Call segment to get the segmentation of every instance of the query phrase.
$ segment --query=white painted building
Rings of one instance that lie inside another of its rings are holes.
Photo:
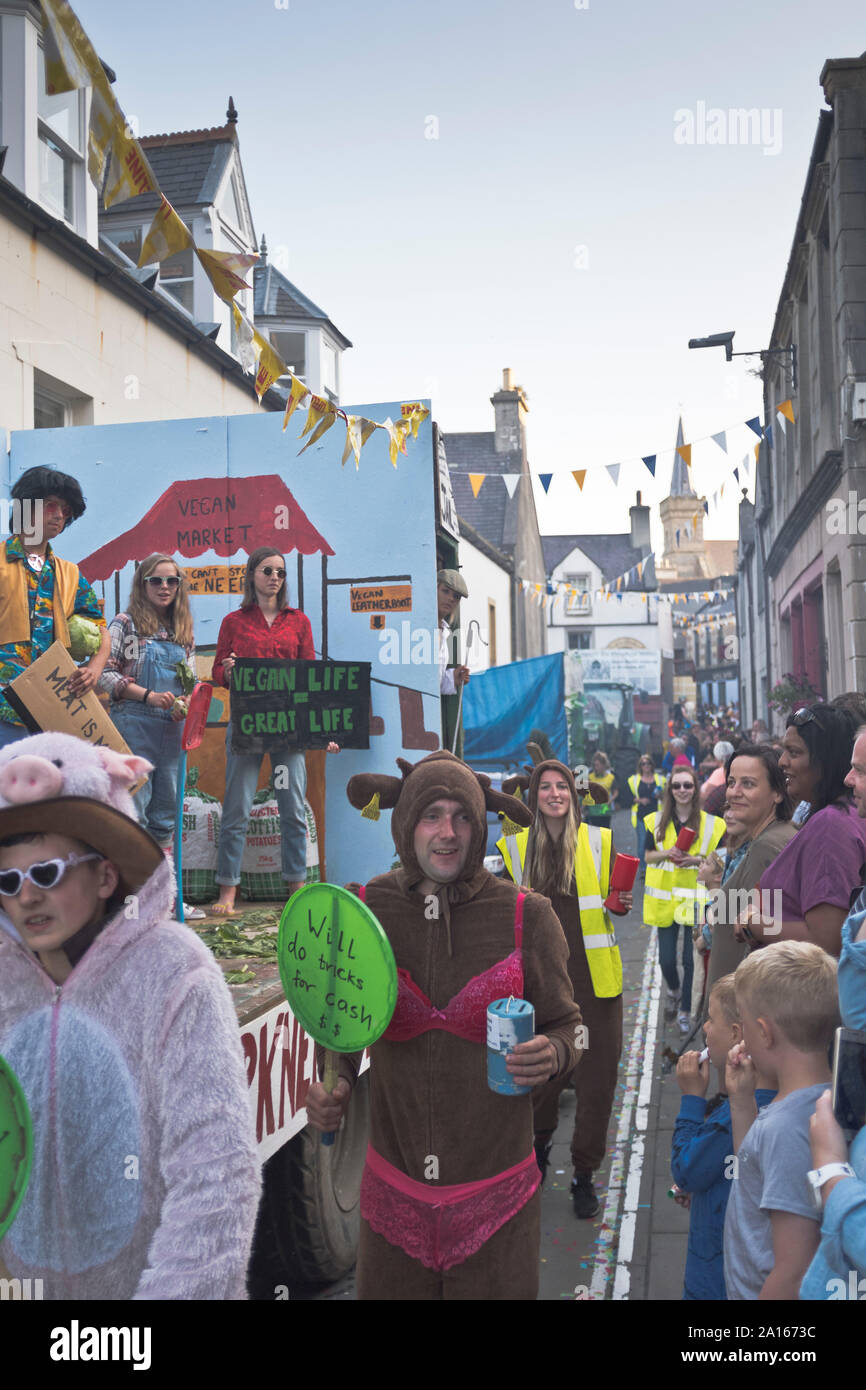
[[[472,671],[484,671],[493,666],[510,663],[512,659],[512,596],[514,583],[511,562],[460,518],[460,571],[469,589],[469,597],[460,601],[460,628],[463,647],[462,658]]]

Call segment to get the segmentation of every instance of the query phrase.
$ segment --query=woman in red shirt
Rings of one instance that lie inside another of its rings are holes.
[[[288,605],[285,559],[267,547],[259,547],[250,555],[245,572],[243,600],[240,609],[228,614],[221,625],[213,668],[213,682],[230,688],[232,670],[238,657],[274,658],[290,660],[315,658],[310,621],[303,612]],[[229,724],[226,737],[226,787],[220,831],[216,880],[220,887],[219,897],[209,910],[214,915],[233,915],[249,815],[261,768],[262,753],[235,751],[232,746],[232,728]],[[288,747],[272,750],[269,755],[275,772],[274,787],[280,815],[282,872],[289,896],[304,885],[306,874],[306,830],[305,807],[306,773],[304,752]],[[337,751],[337,744],[331,744],[328,751]]]

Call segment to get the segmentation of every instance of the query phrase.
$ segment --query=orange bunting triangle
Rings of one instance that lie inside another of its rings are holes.
[[[793,424],[795,417],[791,398],[777,405],[777,413],[780,413],[786,417]]]
[[[482,485],[487,475],[482,473],[469,473],[468,476],[473,493],[473,496],[477,499]]]
[[[681,457],[689,468],[691,465],[691,454],[692,444],[684,444],[680,446],[677,446],[676,451]]]
[[[582,491],[586,475],[587,469],[581,470],[573,470],[572,475],[579,489]]]

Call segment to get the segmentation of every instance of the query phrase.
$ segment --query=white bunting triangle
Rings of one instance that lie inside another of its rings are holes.
[[[726,431],[711,435],[712,439],[716,442],[723,451],[727,453],[726,435]]]
[[[501,475],[506,488],[509,498],[513,497],[521,475],[517,473],[504,473]]]
[[[614,486],[618,486],[618,481],[621,465],[619,463],[612,465],[606,465],[606,471],[608,471]]]

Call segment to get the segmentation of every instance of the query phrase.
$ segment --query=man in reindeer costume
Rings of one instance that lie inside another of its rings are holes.
[[[536,1037],[514,1049],[507,1064],[515,1082],[532,1088],[572,1069],[578,1057],[574,1036],[580,1022],[567,971],[567,945],[549,901],[490,875],[483,867],[488,811],[503,811],[521,826],[530,823],[528,809],[516,799],[499,793],[458,759],[440,749],[413,766],[399,758],[402,778],[364,774],[351,778],[346,791],[352,804],[374,819],[380,809],[393,808],[392,832],[402,867],[351,888],[370,906],[391,941],[399,971],[398,1001],[387,1031],[371,1050],[371,1108],[370,1143],[361,1194],[361,1236],[357,1272],[358,1299],[536,1299],[540,1237],[540,1175],[533,1149],[532,1094],[502,1095],[487,1087],[486,1010],[493,999],[526,998],[535,1008]],[[356,1080],[361,1055],[340,1057],[340,1078],[332,1094],[316,1083],[306,1098],[309,1120],[322,1131],[337,1128]]]

